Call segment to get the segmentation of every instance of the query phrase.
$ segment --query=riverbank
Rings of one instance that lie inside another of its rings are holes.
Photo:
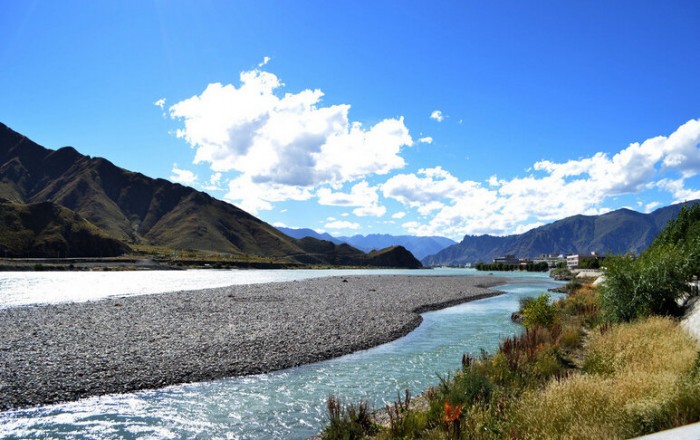
[[[250,285],[114,299],[78,304],[9,308],[0,312],[0,408],[5,409],[71,400],[89,396],[159,387],[175,384],[271,371],[330,358],[378,345],[397,338],[413,330],[422,320],[417,313],[499,294],[487,287],[502,284],[506,280],[495,278],[380,276],[351,276],[282,283]]]

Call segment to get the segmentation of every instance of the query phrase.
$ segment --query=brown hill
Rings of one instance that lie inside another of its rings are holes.
[[[131,250],[119,240],[114,239],[69,209],[47,202],[27,205],[8,202],[0,202],[0,257],[39,257],[43,258],[88,257],[108,257],[121,255]]]
[[[292,238],[233,205],[213,198],[205,193],[161,179],[155,179],[120,168],[103,158],[93,158],[80,154],[72,146],[50,151],[0,123],[0,197],[16,203],[33,203],[50,202],[70,209],[113,237],[126,243],[162,246],[174,249],[188,249],[221,252],[237,256],[249,255],[272,258],[279,261],[327,264],[369,265],[373,263],[362,252],[348,246],[352,251],[314,239],[316,243],[305,243]]]

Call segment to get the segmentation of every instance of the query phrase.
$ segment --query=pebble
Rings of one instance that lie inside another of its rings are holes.
[[[385,343],[407,334],[421,323],[420,313],[498,294],[489,288],[504,283],[504,279],[492,278],[372,275],[337,278],[331,277],[295,282],[261,284],[138,296],[89,302],[7,308],[0,311],[0,410],[76,400],[85,397],[155,388],[181,383],[205,381],[277,370],[339,356]]]

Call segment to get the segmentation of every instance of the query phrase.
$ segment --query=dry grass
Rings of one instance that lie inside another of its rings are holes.
[[[697,372],[698,345],[670,318],[655,317],[637,323],[612,326],[607,332],[591,335],[587,344],[584,371],[561,380],[551,382],[541,391],[534,390],[526,393],[515,411],[513,429],[520,438],[625,438],[696,421],[700,415],[700,376]]]

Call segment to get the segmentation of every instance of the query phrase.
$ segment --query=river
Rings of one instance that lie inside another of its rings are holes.
[[[517,309],[520,297],[537,295],[556,284],[543,274],[497,273],[513,279],[506,285],[498,288],[506,294],[424,314],[421,326],[409,335],[387,344],[336,359],[267,374],[173,386],[161,389],[97,397],[66,403],[0,413],[0,436],[4,438],[168,438],[235,439],[306,438],[317,433],[326,423],[325,400],[332,393],[345,401],[368,400],[376,409],[392,401],[408,387],[416,395],[438,382],[437,375],[455,371],[459,367],[462,352],[478,354],[481,349],[494,351],[503,337],[520,332],[521,328],[510,321],[510,313]],[[393,273],[423,275],[483,276],[487,274],[465,269],[438,269],[410,271],[358,270],[202,271],[168,272],[111,272],[96,273],[104,278],[92,277],[92,273],[50,273],[61,275],[58,280],[44,273],[16,274],[0,274],[0,307],[56,302],[93,300],[98,298],[257,282],[283,281],[333,275],[384,274]],[[73,294],[90,286],[91,296]],[[13,295],[8,295],[9,286],[14,286]]]

